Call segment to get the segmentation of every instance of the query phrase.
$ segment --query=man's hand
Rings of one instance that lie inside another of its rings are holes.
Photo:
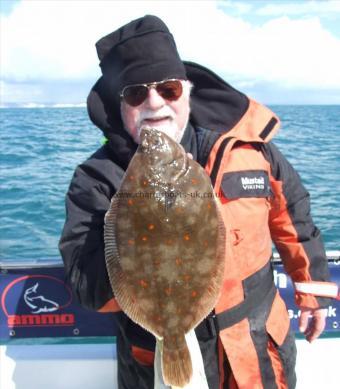
[[[301,308],[301,315],[299,321],[299,328],[300,332],[304,333],[306,340],[310,343],[319,337],[319,336],[323,331],[326,325],[327,309],[313,309]]]

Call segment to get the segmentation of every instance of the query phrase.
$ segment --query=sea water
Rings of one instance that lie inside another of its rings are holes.
[[[64,198],[76,166],[90,156],[95,150],[101,146],[102,134],[90,121],[85,108],[0,108],[0,140],[1,144],[0,171],[0,221],[0,259],[26,260],[59,257],[58,243],[65,217]],[[317,226],[322,230],[326,250],[340,249],[340,214],[339,210],[340,194],[340,106],[274,106],[270,108],[281,118],[282,124],[281,129],[274,141],[298,172],[311,195],[312,215]]]

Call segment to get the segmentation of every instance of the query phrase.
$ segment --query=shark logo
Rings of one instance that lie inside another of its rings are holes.
[[[38,281],[35,285],[27,289],[24,293],[24,300],[28,306],[32,309],[32,313],[36,314],[44,312],[53,312],[59,309],[60,308],[59,304],[53,301],[46,298],[38,293],[37,290],[39,286],[39,285]]]
[[[30,332],[33,328],[50,327],[57,327],[74,326],[76,322],[75,314],[69,308],[72,303],[72,293],[69,287],[60,278],[45,274],[29,274],[16,277],[9,282],[1,294],[0,303],[0,307],[7,318],[7,325],[9,330],[16,328],[21,328],[24,332],[26,327]],[[57,302],[49,298],[49,296],[56,296]]]

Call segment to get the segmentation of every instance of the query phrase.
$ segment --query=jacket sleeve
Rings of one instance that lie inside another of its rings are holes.
[[[281,257],[286,270],[293,280],[295,287],[295,297],[297,305],[308,308],[317,308],[327,306],[331,300],[325,297],[330,295],[329,290],[333,285],[329,282],[329,273],[327,260],[320,232],[314,224],[311,216],[309,194],[304,187],[298,174],[280,152],[271,142],[265,145],[265,153],[271,166],[271,174],[270,181],[273,193],[271,204],[270,219],[269,224],[273,241]]]
[[[85,165],[80,165],[76,170],[72,179],[66,198],[66,219],[59,244],[59,248],[63,259],[67,279],[77,300],[86,308],[98,310],[113,297],[105,265],[103,232],[104,218],[106,212],[109,207],[111,198],[114,193],[108,182],[103,181],[97,173]]]

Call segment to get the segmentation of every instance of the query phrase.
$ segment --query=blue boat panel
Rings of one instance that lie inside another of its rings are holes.
[[[60,339],[63,343],[67,338],[72,339],[78,338],[80,342],[88,337],[90,343],[92,339],[113,339],[117,332],[116,315],[109,313],[98,313],[84,309],[75,301],[69,288],[65,282],[64,268],[57,262],[51,263],[41,261],[34,266],[22,268],[17,266],[0,264],[0,294],[1,298],[0,315],[0,340],[2,344],[25,339]],[[274,281],[287,306],[293,330],[298,334],[298,320],[300,312],[294,303],[294,292],[292,282],[285,272],[281,263],[274,261]],[[333,299],[328,309],[328,317],[326,329],[323,336],[328,337],[340,337],[340,301]],[[332,281],[340,285],[340,262],[338,258],[328,262]]]

